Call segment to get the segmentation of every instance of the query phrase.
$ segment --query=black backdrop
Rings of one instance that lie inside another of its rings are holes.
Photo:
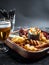
[[[49,27],[49,0],[0,0],[0,8],[3,8],[9,11],[10,9],[14,9],[15,7],[16,11],[16,24],[14,25],[19,26],[32,26],[45,27]]]

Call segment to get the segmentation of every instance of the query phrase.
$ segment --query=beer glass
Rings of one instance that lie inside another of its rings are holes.
[[[5,45],[4,47],[4,42],[8,37],[10,33],[11,28],[11,24],[9,20],[0,20],[0,53],[5,52],[7,52],[7,49]]]

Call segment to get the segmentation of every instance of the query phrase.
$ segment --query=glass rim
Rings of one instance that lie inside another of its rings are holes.
[[[10,21],[10,19],[0,18],[0,21]]]
[[[0,28],[12,27],[11,26],[11,24],[9,20],[7,21],[0,21]]]

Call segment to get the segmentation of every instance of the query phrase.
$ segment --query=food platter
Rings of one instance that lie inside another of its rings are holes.
[[[49,43],[47,46],[47,44],[44,46],[43,47],[41,50],[36,51],[32,51],[28,50],[17,44],[11,40],[11,37],[9,37],[5,42],[5,44],[16,52],[22,56],[26,58],[32,59],[30,58],[37,59],[38,59],[44,56],[49,53]],[[19,31],[20,30],[16,31],[10,34],[13,35],[13,38],[16,34],[16,36],[19,35]],[[49,35],[49,33],[48,33],[44,31],[41,32],[45,33]],[[42,46],[41,44],[40,47]],[[38,47],[38,46],[37,45],[37,47]]]

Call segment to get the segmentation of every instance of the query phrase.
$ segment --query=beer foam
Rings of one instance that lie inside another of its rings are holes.
[[[0,21],[0,28],[4,28],[11,27],[11,23],[8,21]]]

